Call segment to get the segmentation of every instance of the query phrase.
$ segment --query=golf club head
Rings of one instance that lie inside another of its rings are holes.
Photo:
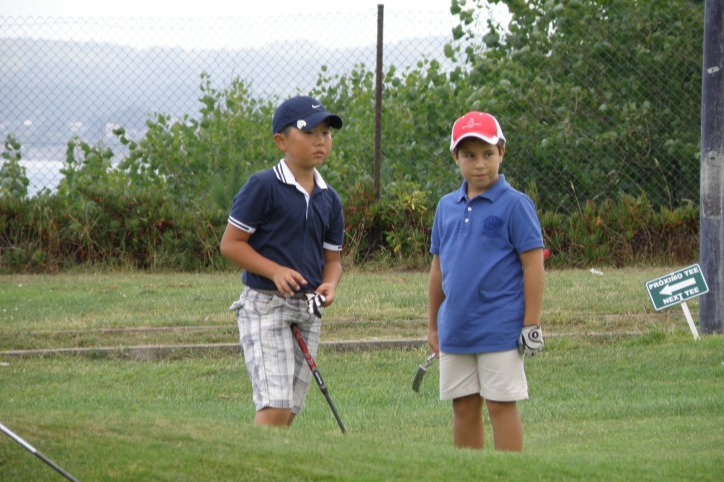
[[[414,378],[412,385],[413,391],[418,392],[427,368],[431,365],[434,359],[435,355],[434,353],[428,357],[426,361],[425,365],[419,366]]]
[[[412,386],[413,391],[418,392],[419,392],[420,385],[427,369],[422,366],[419,366],[413,381]]]

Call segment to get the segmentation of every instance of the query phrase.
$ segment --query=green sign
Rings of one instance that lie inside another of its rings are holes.
[[[645,282],[646,287],[655,309],[658,311],[704,294],[709,291],[708,287],[701,271],[700,265],[696,264],[668,274],[659,278]]]

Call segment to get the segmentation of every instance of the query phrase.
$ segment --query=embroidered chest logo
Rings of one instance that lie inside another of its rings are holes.
[[[487,216],[483,221],[483,226],[482,235],[491,238],[496,238],[501,236],[503,224],[503,220],[496,216]]]

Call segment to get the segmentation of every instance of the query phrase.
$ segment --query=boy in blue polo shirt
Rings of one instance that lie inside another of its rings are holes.
[[[523,364],[523,355],[532,356],[544,347],[540,321],[544,285],[543,242],[534,204],[528,196],[513,189],[499,172],[505,151],[505,138],[498,122],[491,114],[471,111],[456,121],[452,130],[450,151],[464,178],[461,188],[443,197],[438,204],[433,227],[431,249],[433,259],[429,281],[428,339],[431,350],[440,358],[440,400],[453,400],[453,442],[456,447],[483,448],[483,404],[487,405],[496,450],[523,451],[523,429],[516,402],[529,398]]]
[[[248,372],[252,382],[253,398],[256,408],[255,425],[289,426],[303,407],[311,378],[311,372],[302,353],[294,342],[290,324],[295,322],[300,329],[312,356],[317,356],[322,310],[309,310],[305,293],[317,293],[327,300],[320,306],[327,307],[334,301],[336,288],[342,276],[341,255],[344,232],[342,205],[339,195],[326,184],[316,168],[327,160],[332,148],[331,128],[342,128],[342,118],[328,112],[318,100],[304,95],[285,100],[276,110],[272,123],[274,141],[285,157],[273,168],[253,174],[235,197],[220,247],[222,254],[243,269],[242,281],[246,286],[239,299],[229,308],[237,311],[240,339]]]

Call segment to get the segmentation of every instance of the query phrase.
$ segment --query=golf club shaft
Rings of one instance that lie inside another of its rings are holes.
[[[35,455],[52,468],[69,480],[73,482],[79,482],[75,478],[34,448],[34,447],[21,438],[9,429],[0,423],[0,430],[26,449],[30,452]]]
[[[294,336],[295,337],[311,371],[319,387],[326,399],[341,430],[344,434],[346,431],[342,421],[332,401],[327,388],[312,356],[302,336],[301,332],[296,324],[291,324],[291,328]]]

